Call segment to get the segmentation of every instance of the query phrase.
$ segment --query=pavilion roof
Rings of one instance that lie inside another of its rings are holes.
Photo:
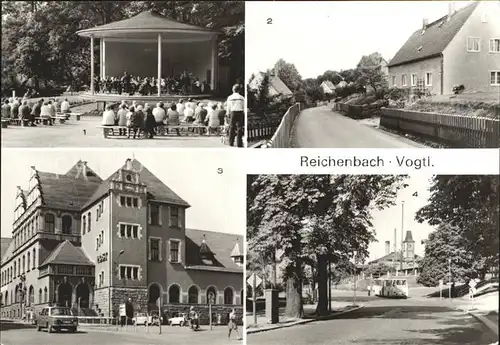
[[[170,19],[154,11],[146,11],[130,18],[83,30],[78,31],[77,34],[81,36],[88,36],[93,35],[105,37],[109,35],[124,33],[159,33],[163,32],[176,33],[186,33],[212,35],[219,33],[219,32],[213,29],[184,23]]]

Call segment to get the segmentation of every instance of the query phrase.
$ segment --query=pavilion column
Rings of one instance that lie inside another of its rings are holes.
[[[94,36],[91,36],[91,44],[90,42],[91,50],[91,77],[90,85],[91,93],[93,94],[95,93],[94,80]]]
[[[105,78],[106,76],[106,42],[105,38],[101,38],[102,46],[102,78]]]
[[[100,54],[99,59],[99,74],[101,81],[103,77],[103,41],[102,37],[99,41],[100,46],[99,49]]]
[[[218,88],[218,50],[217,37],[215,34],[212,38],[212,50],[211,71],[211,88],[212,92],[216,92]]]
[[[157,80],[158,86],[157,85],[158,91],[158,97],[162,96],[161,95],[161,86],[162,66],[162,37],[160,32],[158,35],[158,67],[157,65],[158,71],[158,76]]]

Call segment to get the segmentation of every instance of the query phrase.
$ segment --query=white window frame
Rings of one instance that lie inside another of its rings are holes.
[[[158,215],[159,219],[158,220],[158,224],[153,226],[162,226],[162,205],[157,203],[154,205],[158,205]],[[151,211],[151,206],[153,204],[148,205],[148,224],[151,225],[152,225]]]
[[[181,264],[182,264],[182,241],[179,239],[169,239],[168,242],[168,259],[170,263]],[[171,243],[174,242],[178,243],[178,256],[177,261],[172,261],[171,258]]]
[[[401,77],[401,80],[402,86],[407,86],[407,74],[403,74]]]
[[[139,208],[139,210],[142,206],[141,198],[137,196],[135,196],[124,194],[119,194],[118,197],[118,205],[119,203],[120,207],[131,208]],[[127,198],[131,198],[131,205],[133,206],[127,206]],[[137,205],[139,206],[135,207],[133,205],[133,199],[137,199]],[[122,204],[121,199],[123,196],[125,199],[125,204]]]
[[[392,85],[392,86],[396,86],[396,76],[391,76],[392,78],[391,77]]]
[[[426,72],[425,75],[425,86],[432,86],[432,82],[433,74],[432,72]],[[430,75],[430,78],[427,77]]]
[[[500,86],[500,70],[491,70],[490,73],[490,86]],[[494,73],[495,73],[496,78],[495,78],[497,82],[495,83],[491,83],[491,74]]]
[[[412,73],[411,76],[411,86],[417,86],[418,82],[418,75],[414,73]]]
[[[470,36],[466,38],[468,39],[467,40],[466,45],[467,52],[474,52],[472,53],[480,52],[481,50],[481,41],[480,37],[474,37]],[[469,49],[469,41],[471,40],[475,40],[477,39],[478,41],[478,50]]]
[[[140,265],[128,264],[119,264],[118,267],[118,273],[117,271],[118,279],[121,280],[127,280],[138,281],[142,280],[142,269]],[[121,276],[121,268],[123,267],[127,268],[129,267],[133,268],[137,268],[137,276],[134,280],[133,276],[132,278],[124,277]]]
[[[181,207],[177,206],[170,206],[169,209],[169,227],[179,228],[180,229],[182,228],[181,213]],[[178,210],[177,219],[177,224],[174,225],[172,222],[172,209],[175,208]]]
[[[143,229],[141,225],[136,223],[120,222],[118,222],[117,225],[117,234],[118,238],[133,239],[139,239],[139,240],[143,238],[142,231]],[[121,226],[122,224],[126,226],[127,225],[138,226],[138,236],[137,238],[131,237],[127,237],[125,233],[125,236],[121,236]]]
[[[489,52],[495,54],[499,54],[500,52],[500,37],[493,37],[495,38],[490,38],[489,43]],[[492,50],[493,45],[491,44],[495,41],[499,41],[499,49],[498,51]]]
[[[152,260],[151,249],[151,245],[152,241],[150,240],[157,240],[159,243],[158,249],[159,251],[158,262],[162,262],[162,239],[161,237],[149,236],[148,239],[148,260]],[[156,260],[155,261],[156,263]]]

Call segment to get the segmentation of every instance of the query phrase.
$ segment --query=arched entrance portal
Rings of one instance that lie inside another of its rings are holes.
[[[62,306],[71,307],[72,293],[72,288],[71,284],[67,282],[63,282],[58,286],[57,293],[57,305]]]
[[[87,283],[80,283],[76,288],[76,302],[79,303],[79,307],[82,308],[89,308],[90,304],[89,300],[90,298],[90,291],[89,287]]]
[[[161,290],[159,285],[155,283],[154,283],[149,286],[148,291],[148,308],[150,311],[153,310],[158,310],[157,300],[161,295]]]

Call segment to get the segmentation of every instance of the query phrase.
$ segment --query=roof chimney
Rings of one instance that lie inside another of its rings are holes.
[[[132,161],[129,157],[126,161],[126,169],[128,170],[132,170]]]
[[[450,21],[451,19],[451,18],[455,12],[455,3],[452,1],[451,0],[448,4],[448,14],[447,21]]]
[[[385,241],[385,255],[389,255],[390,253],[390,241]]]
[[[429,23],[429,22],[428,18],[423,18],[423,24],[422,29],[425,30]]]
[[[87,161],[82,161],[81,163],[82,173],[85,178],[87,175]]]

